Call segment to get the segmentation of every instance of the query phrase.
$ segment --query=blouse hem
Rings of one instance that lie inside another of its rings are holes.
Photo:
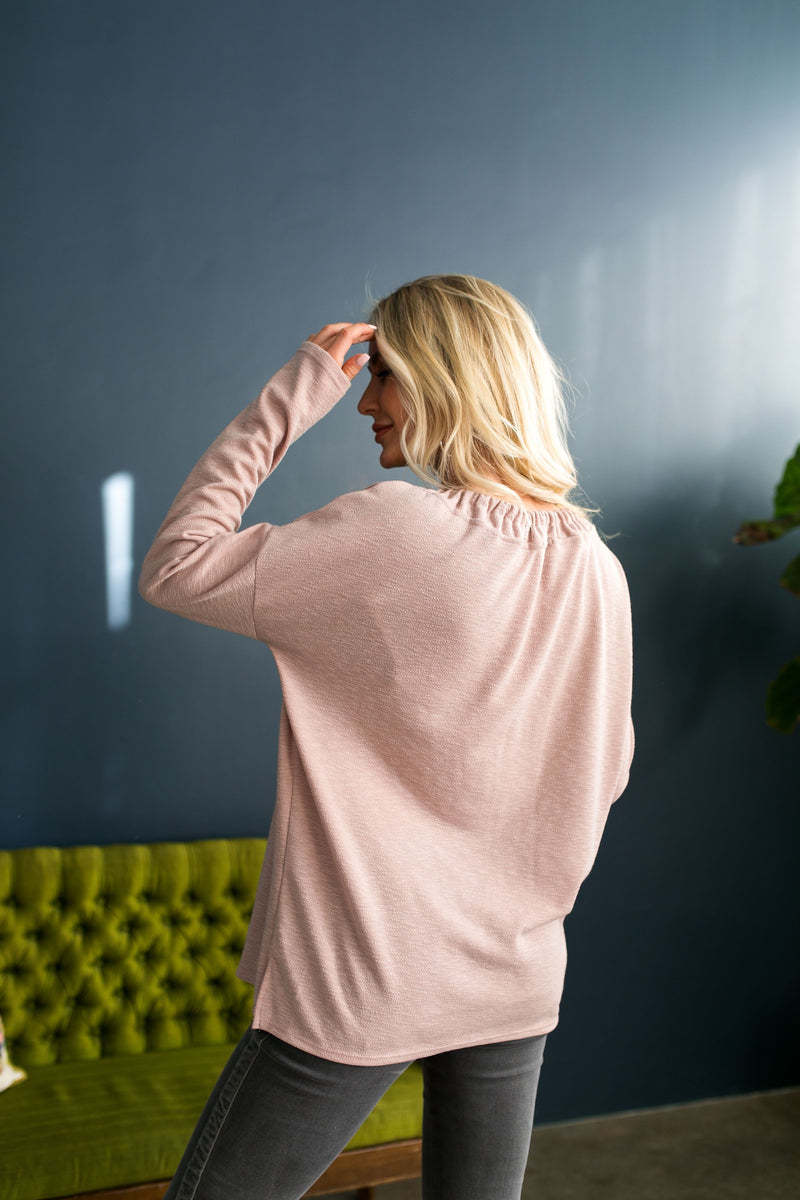
[[[430,1056],[471,1046],[486,1045],[548,1034],[556,1027],[558,1020],[544,1030],[535,1026],[527,1030],[501,1033],[496,1032],[478,1041],[469,1040],[455,1044],[450,1042],[434,1047],[423,1048],[415,1051],[392,1052],[392,1056],[388,1059],[384,1056],[358,1056],[348,1053],[346,1057],[338,1053],[335,1058],[329,1053],[321,1056],[318,1048],[304,1039],[299,1039],[281,1032],[279,1028],[268,1028],[265,1024],[258,1024],[258,1018],[254,1016],[252,1024],[254,1028],[262,1029],[288,1043],[317,1057],[322,1057],[329,1061],[337,1062],[349,1065],[365,1065],[374,1066],[407,1061],[411,1063]],[[274,1026],[275,1022],[269,1021]]]

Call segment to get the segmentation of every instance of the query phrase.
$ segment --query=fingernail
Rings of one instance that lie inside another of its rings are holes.
[[[363,353],[357,356],[356,361],[359,367],[363,367],[369,360],[369,354]]]

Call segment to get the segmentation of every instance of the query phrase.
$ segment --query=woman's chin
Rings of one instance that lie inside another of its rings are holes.
[[[398,467],[402,467],[406,465],[401,451],[398,446],[390,446],[385,443],[379,444],[380,450],[379,459],[380,465],[386,469]]]

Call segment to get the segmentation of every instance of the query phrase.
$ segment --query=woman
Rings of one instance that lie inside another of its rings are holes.
[[[167,1194],[170,1200],[296,1200],[321,1176],[405,1067],[419,1059],[425,1072],[422,1181],[424,1200],[517,1200],[521,1193],[546,1034],[556,1026],[566,967],[563,921],[593,863],[610,806],[626,787],[633,753],[631,609],[624,571],[583,508],[568,499],[577,482],[569,452],[560,375],[525,308],[505,290],[470,275],[437,275],[404,285],[375,305],[369,323],[336,323],[309,338],[199,460],[175,499],[143,564],[138,590],[151,605],[265,642],[274,656],[282,684],[277,793],[262,873],[238,975],[255,986],[253,1020],[215,1087]],[[343,397],[368,357],[346,355],[358,342],[371,346],[370,379],[357,408],[374,426],[384,469],[408,466],[432,488],[390,479],[350,492],[284,526],[264,522],[240,531],[242,513],[293,442]]]

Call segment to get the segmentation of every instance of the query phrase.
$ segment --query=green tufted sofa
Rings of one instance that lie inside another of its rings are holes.
[[[128,1200],[160,1200],[216,1079],[251,1017],[252,988],[235,977],[267,840],[243,838],[168,843],[29,848],[0,852],[0,1008],[12,1063],[27,1070],[27,1079],[0,1093],[0,1195],[3,1200],[39,1200],[90,1195]],[[366,1200],[375,1184],[421,1175],[422,1071],[415,1062],[393,1084],[339,1157],[305,1194],[309,1196],[353,1190]]]

